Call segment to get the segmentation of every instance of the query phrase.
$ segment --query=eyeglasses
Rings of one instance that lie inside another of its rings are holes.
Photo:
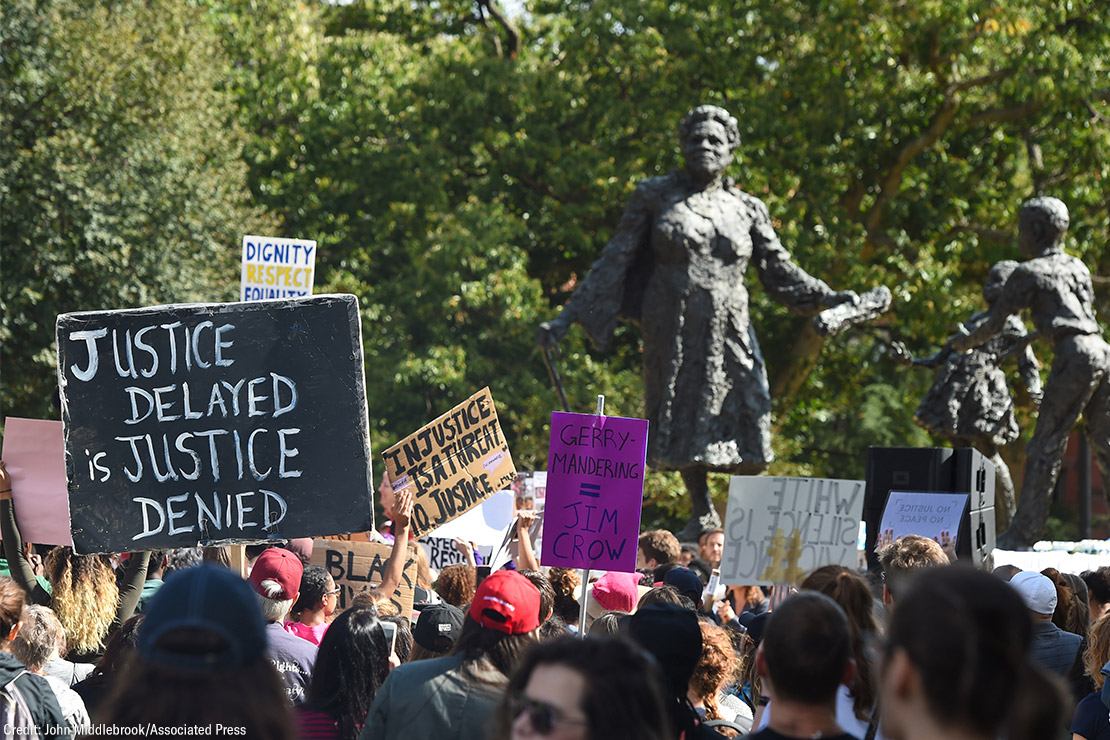
[[[584,719],[574,719],[561,716],[561,711],[549,704],[541,701],[535,700],[521,694],[516,694],[509,698],[509,707],[512,718],[516,719],[523,713],[527,713],[532,731],[540,735],[549,735],[558,724],[587,725],[588,721]]]
[[[336,595],[340,593],[341,589],[342,588],[337,586],[333,589],[325,592],[325,596]]]

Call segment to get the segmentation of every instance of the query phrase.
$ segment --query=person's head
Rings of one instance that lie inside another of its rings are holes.
[[[982,292],[984,298],[988,304],[992,304],[1002,295],[1002,290],[1010,276],[1018,266],[1018,262],[1011,260],[1005,260],[994,264],[990,269],[983,287]]]
[[[589,587],[587,598],[587,625],[603,613],[607,611],[614,611],[635,612],[639,594],[638,584],[639,575],[612,571],[605,574]]]
[[[145,614],[141,613],[133,616],[111,635],[106,643],[103,655],[87,679],[90,684],[101,687],[111,685],[115,680],[116,675],[128,664],[137,648],[139,627],[145,619]]]
[[[1009,584],[1021,598],[1031,615],[1033,620],[1037,622],[1047,622],[1051,620],[1058,603],[1058,595],[1056,585],[1051,579],[1034,571],[1024,571],[1017,574],[1010,580]]]
[[[688,545],[683,545],[677,562],[680,565],[688,567],[693,559],[697,556],[697,549]]]
[[[268,622],[277,622],[283,620],[298,597],[300,585],[303,574],[303,566],[299,558],[289,551],[281,548],[268,548],[260,554],[250,572],[250,583],[257,594],[264,618]]]
[[[699,178],[720,176],[732,161],[734,150],[739,146],[740,140],[737,122],[727,111],[720,107],[709,105],[703,105],[696,108],[689,113],[679,128],[680,142],[688,172]]]
[[[828,596],[840,606],[848,618],[850,630],[852,655],[856,665],[856,674],[850,687],[857,717],[868,722],[876,699],[871,664],[867,656],[867,643],[877,637],[879,629],[873,610],[874,602],[869,584],[862,576],[844,566],[836,565],[826,565],[815,570],[800,583],[799,588],[804,591],[815,591]]]
[[[664,702],[656,666],[645,653],[627,640],[610,637],[584,639],[562,638],[537,645],[514,673],[497,714],[494,737],[498,740],[524,740],[541,737],[550,740],[663,740],[668,737]]]
[[[21,626],[16,636],[11,642],[11,652],[31,672],[39,673],[48,661],[58,657],[59,638],[63,633],[62,626],[50,608],[33,604],[24,606],[21,621]]]
[[[1110,660],[1110,617],[1103,617],[1092,625],[1088,637],[1088,644],[1083,656],[1084,671],[1093,681],[1097,689],[1101,691],[1107,678],[1100,671]]]
[[[202,561],[201,549],[197,547],[191,547],[187,548],[177,548],[167,552],[166,563],[165,569],[163,573],[163,579],[175,572],[199,565]]]
[[[393,508],[395,500],[395,495],[393,487],[387,473],[383,471],[382,479],[377,490],[379,495],[379,499],[385,518],[389,520],[393,519]]]
[[[668,571],[665,575],[663,581],[664,585],[671,586],[677,590],[680,596],[684,596],[694,604],[694,608],[698,608],[702,600],[703,583],[697,575],[690,569],[679,566]]]
[[[66,632],[71,650],[88,653],[99,651],[116,616],[119,592],[109,558],[104,555],[76,555],[70,547],[54,547],[43,561],[46,575],[52,586],[51,606]]]
[[[694,731],[694,719],[696,715],[688,697],[689,683],[702,652],[702,639],[698,616],[692,611],[673,604],[656,603],[637,611],[621,626],[628,636],[641,647],[652,655],[660,667],[663,678],[664,705],[667,711],[673,738],[685,732],[689,738]]]
[[[291,609],[292,617],[299,619],[309,613],[322,613],[325,617],[333,615],[338,604],[338,597],[340,590],[336,585],[331,575],[322,566],[309,566],[304,568],[299,585],[299,594]]]
[[[444,603],[429,605],[419,612],[413,631],[414,646],[410,657],[413,661],[446,655],[454,646],[462,629],[465,616],[459,608],[451,604]]]
[[[895,540],[880,550],[878,554],[884,580],[884,603],[889,606],[893,601],[901,584],[911,575],[926,568],[948,565],[949,561],[940,545],[932,539],[918,535],[906,535]]]
[[[147,576],[147,580],[158,579],[162,579],[165,574],[165,569],[167,565],[169,552],[165,550],[155,550],[150,552],[149,556]]]
[[[229,546],[207,546],[201,548],[201,558],[203,563],[231,569],[231,554]]]
[[[702,648],[701,655],[689,683],[689,698],[693,703],[705,705],[707,719],[721,719],[719,708],[718,697],[724,686],[728,684],[739,674],[740,664],[727,630],[704,620],[698,620],[702,638]]]
[[[642,594],[639,599],[636,606],[637,611],[655,603],[667,603],[679,606],[684,606],[683,600],[676,587],[671,585],[663,585],[649,590]]]
[[[636,565],[637,569],[653,569],[663,564],[677,562],[681,551],[681,546],[674,534],[665,530],[651,530],[641,534],[638,540],[637,561]]]
[[[374,698],[389,672],[390,646],[381,623],[371,609],[353,609],[347,609],[334,620],[321,640],[306,697],[307,707],[327,714],[338,721],[341,737],[356,737],[366,718]]]
[[[163,727],[221,725],[240,728],[247,737],[269,740],[291,740],[294,736],[292,718],[281,681],[266,651],[265,626],[256,596],[244,580],[223,568],[203,566],[182,571],[167,579],[149,603],[138,636],[137,652],[124,671],[118,671],[114,686],[98,715],[98,723],[110,727],[157,725]]]
[[[473,598],[476,586],[476,567],[464,564],[454,564],[445,567],[441,570],[435,584],[435,590],[444,602],[459,607],[469,604]]]
[[[840,683],[849,684],[854,676],[854,663],[851,652],[850,625],[844,611],[829,597],[814,591],[803,591],[790,597],[774,610],[766,624],[760,646],[756,653],[756,668],[765,685],[769,685],[772,699],[788,701],[807,706],[819,707],[834,705]]]
[[[25,600],[25,591],[12,579],[5,576],[0,576],[0,649],[10,650],[11,641],[17,636]]]
[[[956,567],[929,569],[918,574],[898,596],[887,630],[887,647],[880,671],[881,728],[888,737],[902,737],[908,727],[934,723],[955,735],[980,738],[1031,737],[1042,721],[1063,722],[1053,686],[1027,657],[1033,633],[1029,612],[1015,589],[985,573],[970,568]],[[1028,713],[1018,718],[1014,713],[1020,708]],[[1054,737],[1054,729],[1039,737]],[[1029,712],[1034,706],[1045,711]]]
[[[295,538],[288,541],[284,546],[284,548],[294,553],[301,561],[303,566],[308,567],[311,561],[313,548],[313,538]]]
[[[1021,572],[1021,568],[1011,564],[1001,565],[993,569],[992,574],[995,577],[1005,582],[1009,582],[1014,575]]]
[[[601,637],[618,634],[620,630],[620,622],[622,618],[630,616],[627,612],[617,611],[605,612],[590,624],[586,634],[592,637]]]
[[[563,568],[551,568],[548,577],[555,594],[553,608],[554,615],[559,616],[566,625],[577,625],[580,618],[580,604],[576,597],[581,585],[581,581],[576,570]]]
[[[1023,254],[1028,257],[1036,256],[1046,249],[1058,246],[1062,241],[1070,222],[1069,211],[1063,202],[1056,198],[1043,196],[1031,199],[1023,205],[1019,218],[1019,246]]]
[[[528,579],[513,571],[502,570],[494,573],[484,579],[477,589],[458,639],[451,653],[462,656],[465,662],[470,665],[483,661],[505,676],[509,675],[536,640],[535,633],[540,624],[539,615],[540,594]],[[479,680],[472,671],[470,676]]]
[[[738,613],[742,611],[745,606],[757,606],[767,600],[760,585],[730,585],[728,589],[735,603],[735,609]]]
[[[703,533],[699,538],[699,543],[698,556],[712,568],[719,568],[722,556],[724,544],[724,529],[716,528]]]
[[[526,578],[536,587],[540,594],[539,618],[541,623],[546,621],[552,616],[555,596],[555,592],[547,576],[537,570],[531,570],[523,569],[518,571],[522,575]]]
[[[1083,572],[1080,576],[1088,588],[1088,596],[1091,621],[1095,621],[1110,611],[1110,566],[1105,566],[1095,570]]]
[[[410,619],[397,614],[379,615],[379,619],[384,623],[391,623],[395,625],[394,652],[398,662],[402,664],[410,661],[414,643]]]
[[[1074,591],[1070,581],[1066,576],[1054,568],[1045,568],[1041,573],[1055,584],[1057,595],[1057,604],[1051,618],[1053,623],[1062,630],[1083,636],[1087,634],[1090,623],[1088,603]]]

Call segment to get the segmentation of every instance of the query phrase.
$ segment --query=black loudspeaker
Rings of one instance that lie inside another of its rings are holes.
[[[888,448],[872,447],[868,449],[864,517],[866,525],[866,552],[868,568],[877,573],[881,569],[874,551],[884,508],[890,491],[958,493],[970,493],[969,505],[961,521],[957,537],[957,555],[977,565],[982,564],[995,547],[995,522],[994,509],[995,475],[993,463],[974,448]]]

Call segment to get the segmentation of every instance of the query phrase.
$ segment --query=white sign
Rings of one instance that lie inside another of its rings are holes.
[[[481,546],[495,547],[501,544],[506,530],[513,521],[513,493],[509,490],[503,490],[495,493],[476,507],[430,532],[425,537],[438,537],[452,540],[457,537]]]
[[[465,553],[459,551],[454,539],[449,538],[426,536],[417,542],[425,550],[429,561],[429,567],[433,570],[438,571],[450,565],[467,563]],[[493,552],[494,547],[490,545],[476,545],[476,549],[483,560],[488,561]]]
[[[243,246],[240,301],[304,297],[312,295],[317,241],[276,237],[248,235],[243,238]]]
[[[969,494],[906,492],[891,491],[881,519],[879,537],[890,530],[894,539],[911,534],[922,536],[940,541],[942,532],[949,532],[954,546],[961,519],[969,499]]]
[[[725,544],[720,568],[722,582],[729,585],[767,585],[796,582],[815,568],[831,564],[855,568],[857,557],[857,539],[863,511],[865,482],[861,481],[829,479],[733,476],[731,480],[725,528]]]

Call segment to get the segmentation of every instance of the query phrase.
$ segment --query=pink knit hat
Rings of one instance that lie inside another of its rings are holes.
[[[611,571],[607,573],[594,583],[590,589],[592,599],[605,611],[620,611],[631,613],[635,611],[640,593],[637,587],[641,577],[640,573],[624,573]]]

